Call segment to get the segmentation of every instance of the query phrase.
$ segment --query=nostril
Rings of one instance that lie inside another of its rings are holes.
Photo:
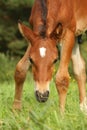
[[[35,93],[37,99],[40,95],[39,91],[36,91]]]
[[[46,102],[49,96],[49,91],[47,91],[43,93],[42,93],[38,91],[35,92],[36,98],[39,102]]]
[[[49,91],[46,91],[44,94],[45,97],[48,97],[49,95]]]

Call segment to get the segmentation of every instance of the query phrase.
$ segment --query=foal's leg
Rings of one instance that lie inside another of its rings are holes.
[[[62,45],[61,58],[60,62],[59,69],[56,76],[56,85],[58,92],[59,96],[60,110],[62,114],[64,112],[65,104],[66,97],[69,83],[69,79],[68,66],[71,56],[73,45],[74,47],[74,35],[72,31],[71,30],[67,30],[67,31],[64,38],[64,43]]]
[[[72,59],[73,67],[76,79],[78,84],[79,92],[80,104],[80,108],[82,111],[86,111],[87,113],[87,107],[86,92],[86,76],[85,63],[80,53],[79,45],[80,44],[76,43],[72,53],[72,58],[71,56]]]
[[[15,79],[15,94],[13,108],[17,109],[21,109],[21,98],[22,94],[23,84],[25,80],[27,71],[28,71],[29,65],[30,65],[29,60],[28,58],[29,54],[30,47],[29,46],[24,56],[23,57],[18,63],[16,67],[14,79]]]

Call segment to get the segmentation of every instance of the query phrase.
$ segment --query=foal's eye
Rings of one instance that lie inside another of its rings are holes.
[[[53,63],[54,65],[56,63],[58,59],[55,59]]]
[[[31,59],[33,58],[29,58],[30,63],[33,64],[34,64],[33,60]]]

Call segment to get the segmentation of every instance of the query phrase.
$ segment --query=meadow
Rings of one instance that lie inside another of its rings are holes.
[[[48,101],[45,103],[38,103],[36,100],[34,93],[34,84],[33,80],[32,75],[31,73],[28,73],[28,75],[24,85],[24,87],[22,99],[22,107],[21,111],[14,110],[12,109],[14,94],[14,83],[13,79],[10,83],[10,81],[6,81],[2,83],[0,83],[0,130],[86,130],[87,128],[87,115],[86,115],[80,111],[79,106],[79,97],[78,88],[76,82],[72,77],[70,80],[70,86],[67,94],[66,107],[65,113],[63,117],[60,115],[59,110],[59,101],[58,96],[55,85],[54,80],[53,78],[50,85],[50,95]]]

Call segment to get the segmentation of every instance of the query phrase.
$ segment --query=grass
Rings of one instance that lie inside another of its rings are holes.
[[[49,99],[46,103],[42,103],[42,104],[37,102],[34,93],[34,85],[33,80],[31,76],[31,74],[29,74],[27,79],[24,85],[23,95],[22,100],[22,110],[20,111],[12,111],[12,107],[14,95],[14,83],[13,81],[0,83],[0,130],[86,130],[87,128],[87,116],[82,113],[81,112],[79,108],[79,97],[77,85],[75,81],[76,80],[71,79],[70,84],[69,90],[67,96],[66,105],[66,109],[64,117],[61,117],[59,111],[59,101],[57,92],[53,80],[52,81],[50,87],[50,95]]]

